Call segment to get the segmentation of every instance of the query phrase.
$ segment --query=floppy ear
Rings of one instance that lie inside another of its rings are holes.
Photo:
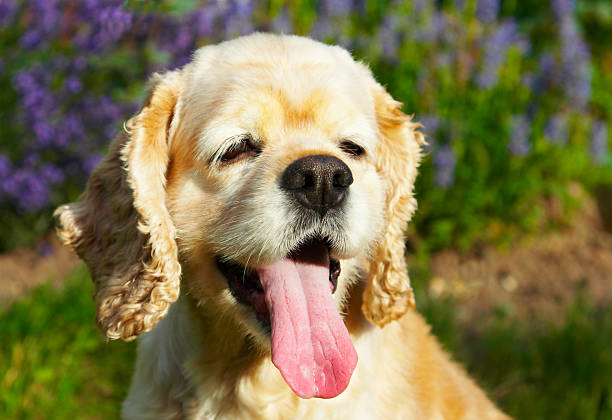
[[[374,83],[373,92],[376,117],[379,133],[379,141],[375,154],[377,170],[386,184],[385,215],[384,226],[381,239],[375,248],[370,260],[369,277],[364,294],[362,310],[367,319],[381,327],[403,315],[415,306],[414,297],[407,271],[404,254],[404,231],[409,220],[416,209],[416,201],[413,195],[413,187],[420,158],[420,148],[424,143],[423,135],[415,130],[420,124],[412,123],[410,118],[400,110],[401,104],[393,99],[379,84]]]
[[[168,161],[168,149],[167,134],[181,85],[181,71],[175,71],[153,76],[151,93],[148,103],[140,113],[126,123],[126,133],[121,133],[113,142],[108,153],[93,171],[85,191],[77,202],[61,206],[54,212],[58,222],[58,234],[64,243],[73,249],[86,262],[95,286],[95,299],[97,306],[97,323],[108,338],[130,340],[154,327],[166,314],[170,304],[178,298],[181,268],[178,262],[174,227],[165,204],[165,177]]]

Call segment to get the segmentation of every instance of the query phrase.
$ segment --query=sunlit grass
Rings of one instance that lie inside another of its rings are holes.
[[[612,419],[612,311],[608,309],[595,309],[580,296],[566,314],[564,322],[560,325],[540,320],[526,320],[521,323],[506,320],[503,311],[491,315],[489,319],[482,319],[475,325],[460,327],[454,316],[456,306],[453,302],[431,301],[424,303],[422,310],[433,327],[433,332],[453,355],[488,392],[500,407],[517,419],[565,419],[569,420],[592,419]]]
[[[107,342],[102,339],[94,323],[93,287],[85,268],[81,266],[67,280],[61,290],[55,290],[49,285],[38,288],[26,298],[14,304],[0,315],[0,419],[87,419],[118,418],[119,404],[127,389],[131,376],[135,345],[118,342]]]
[[[455,317],[456,304],[450,301],[428,300],[425,293],[419,292],[421,308],[442,343],[468,370],[506,412],[518,419],[612,419],[612,311],[597,310],[581,299],[568,311],[564,324],[556,325],[540,321],[519,323],[508,321],[501,311],[473,326],[460,326]],[[44,285],[0,314],[0,419],[117,419],[120,405],[128,388],[134,359],[135,345],[121,342],[105,342],[94,326],[93,288],[84,267],[79,267],[59,291]]]

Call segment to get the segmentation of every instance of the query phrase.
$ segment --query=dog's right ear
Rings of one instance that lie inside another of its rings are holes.
[[[381,239],[372,253],[370,260],[370,276],[364,292],[362,311],[368,320],[381,327],[394,320],[398,319],[415,306],[414,296],[411,286],[405,262],[405,252],[404,231],[417,206],[413,191],[414,184],[421,155],[420,149],[424,142],[423,135],[417,130],[421,124],[412,122],[410,117],[401,111],[401,104],[393,99],[382,86],[374,82],[370,75],[372,93],[379,132],[379,141],[375,154],[376,168],[386,185],[385,216],[385,225]]]
[[[95,286],[98,325],[108,338],[130,340],[154,327],[166,314],[170,304],[178,298],[181,268],[178,262],[174,227],[166,207],[166,172],[168,164],[168,131],[173,119],[177,118],[174,111],[182,84],[181,70],[153,76],[149,103],[126,124],[126,133],[121,133],[113,142],[108,153],[95,168],[82,195],[77,202],[61,206],[54,212],[58,222],[58,234],[64,243],[73,249],[86,262]]]

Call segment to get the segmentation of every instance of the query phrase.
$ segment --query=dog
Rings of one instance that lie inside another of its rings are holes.
[[[346,50],[301,37],[255,34],[196,50],[192,61],[182,68],[153,76],[145,107],[129,120],[91,176],[79,201],[57,208],[58,236],[86,262],[95,286],[96,318],[101,331],[110,339],[132,340],[141,334],[135,371],[129,393],[122,407],[122,417],[131,419],[508,419],[441,349],[416,310],[405,263],[403,231],[416,208],[413,187],[424,141],[418,124],[400,110],[400,106],[373,77],[367,66],[354,60]]]

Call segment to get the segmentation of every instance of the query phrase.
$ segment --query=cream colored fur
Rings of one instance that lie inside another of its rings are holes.
[[[122,411],[126,419],[490,419],[507,419],[441,350],[420,315],[414,311],[414,300],[404,260],[403,231],[417,205],[412,193],[423,140],[416,125],[374,79],[366,66],[353,60],[345,50],[298,37],[257,34],[197,50],[192,62],[181,69],[153,77],[148,103],[113,143],[108,154],[96,168],[80,200],[57,209],[60,237],[86,261],[96,288],[97,322],[108,338],[133,339],[142,333],[133,381]],[[300,399],[291,391],[270,359],[270,339],[255,320],[252,309],[235,301],[215,263],[215,255],[252,267],[281,259],[311,235],[330,238],[333,257],[341,260],[342,272],[334,298],[360,358],[347,390],[333,399]],[[307,216],[279,187],[279,174],[296,159],[313,154],[326,154],[339,158],[351,169],[354,179],[341,212],[323,218]],[[260,154],[224,164],[219,158],[248,133],[262,150]],[[340,146],[348,139],[365,150],[363,157],[350,156]]]

